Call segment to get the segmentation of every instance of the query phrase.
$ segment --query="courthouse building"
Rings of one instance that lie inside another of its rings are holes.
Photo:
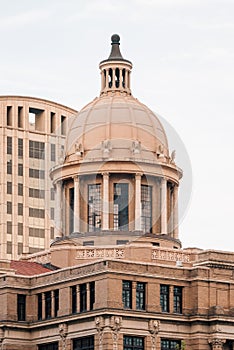
[[[48,128],[41,137],[46,139],[48,150],[44,156],[51,158],[52,144],[56,144],[57,160],[50,172],[51,185],[47,188],[48,194],[55,188],[55,200],[52,205],[50,196],[47,207],[54,208],[54,223],[47,222],[45,234],[46,243],[36,244],[35,248],[42,248],[43,244],[46,249],[36,252],[28,233],[30,215],[26,219],[22,237],[27,241],[20,259],[16,259],[17,253],[9,260],[6,255],[0,262],[0,349],[9,350],[97,350],[211,350],[234,350],[234,253],[194,248],[182,248],[178,228],[178,193],[182,171],[176,164],[175,153],[170,152],[166,133],[158,118],[150,109],[133,97],[130,86],[132,63],[121,56],[119,35],[113,35],[110,57],[100,63],[101,79],[101,95],[88,104],[75,116],[72,109],[59,105],[44,101],[48,105],[41,108],[30,101],[30,108],[48,110],[43,119]],[[52,113],[56,113],[60,134],[51,139],[53,117]],[[29,149],[31,133],[22,129],[22,138]],[[65,116],[68,120],[64,152],[59,154],[64,144],[63,123]],[[13,127],[12,135],[15,153],[20,147],[16,144],[18,129]],[[29,206],[30,198],[22,195],[25,210]],[[33,188],[28,177],[24,187]],[[12,153],[4,155],[5,163]],[[32,164],[27,164],[26,169],[33,168]],[[43,170],[37,162],[36,169]],[[2,177],[1,186],[7,180]],[[34,152],[40,154],[40,147]],[[49,247],[50,239],[55,236]],[[31,158],[25,162],[34,162]],[[54,232],[51,237],[51,226]]]

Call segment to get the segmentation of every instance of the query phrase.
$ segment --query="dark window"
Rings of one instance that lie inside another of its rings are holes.
[[[12,254],[12,242],[11,241],[7,241],[7,254]]]
[[[7,106],[7,126],[12,126],[12,106]]]
[[[161,339],[161,350],[175,350],[180,349],[181,343],[182,342],[177,340]]]
[[[123,342],[124,344],[123,350],[144,350],[144,338],[140,337],[132,336],[124,336]]]
[[[51,112],[50,115],[50,129],[51,133],[54,133],[56,130],[56,114],[53,112]]]
[[[162,312],[169,312],[169,285],[160,285],[160,303]]]
[[[71,289],[72,306],[72,312],[73,314],[77,312],[77,286],[72,286]]]
[[[59,309],[59,290],[57,289],[58,290],[54,290],[54,317],[57,317]]]
[[[18,184],[18,195],[23,196],[23,184],[19,183]]]
[[[53,220],[54,220],[55,215],[54,214],[55,209],[54,208],[50,208],[50,219]]]
[[[7,174],[12,174],[12,160],[8,160],[10,161],[7,161]]]
[[[45,292],[45,318],[47,319],[51,318],[51,314],[52,308],[51,310],[52,304],[51,291],[47,291],[49,292]]]
[[[12,222],[11,221],[7,221],[7,233],[12,234]]]
[[[7,137],[7,154],[12,154],[12,137]]]
[[[18,294],[17,297],[17,311],[18,321],[25,321],[26,319],[26,295],[20,294]]]
[[[54,227],[50,227],[50,238],[53,239],[54,239]]]
[[[136,287],[136,309],[140,310],[144,310],[145,308],[145,283],[137,282]]]
[[[95,301],[95,282],[90,282],[90,310],[93,310],[93,308]]]
[[[51,161],[55,161],[56,159],[56,145],[55,144],[51,144]]]
[[[141,228],[143,232],[152,232],[152,188],[151,186],[141,185],[141,205],[142,209],[141,222]]]
[[[41,293],[40,294],[39,293],[37,297],[38,299],[38,320],[42,320],[42,293]]]
[[[83,312],[87,310],[87,297],[86,284],[81,284],[80,287],[80,312]]]
[[[88,241],[83,241],[83,246],[94,246],[94,241],[92,240]]]
[[[45,198],[45,191],[40,189],[33,188],[29,188],[29,197],[34,198]]]
[[[175,286],[174,289],[174,308],[173,308],[175,313],[182,313],[182,287],[178,286]]]
[[[33,141],[30,140],[29,143],[29,156],[30,158],[43,159],[45,158],[45,144],[43,142]]]
[[[59,349],[58,342],[53,342],[55,343],[44,344],[38,345],[38,350],[57,350]]]
[[[18,158],[23,158],[23,139],[19,138],[18,141]]]
[[[44,179],[45,177],[45,172],[46,171],[37,169],[29,168],[29,177],[33,178],[37,178]]]
[[[12,182],[7,182],[7,194],[12,194]]]
[[[84,337],[73,340],[73,350],[94,350],[94,336],[90,336],[88,337]]]
[[[19,128],[23,128],[23,108],[22,106],[18,106],[18,126]]]
[[[128,200],[129,202],[128,195],[128,184],[122,183],[118,183],[114,184],[114,230],[122,230],[127,231],[128,229],[128,221],[129,223],[128,214],[129,216],[128,209]]]
[[[7,212],[8,214],[12,214],[12,202],[7,201]]]
[[[51,188],[50,193],[50,200],[55,200],[55,192],[54,188]]]
[[[96,231],[100,231],[101,227],[101,209],[102,211],[101,204],[101,185],[99,184],[91,184],[93,185],[88,185],[88,231],[91,232]]]
[[[23,223],[18,223],[18,235],[23,235]]]
[[[23,204],[22,203],[18,203],[18,215],[23,216]]]
[[[18,255],[21,255],[23,252],[23,243],[18,243]]]
[[[123,307],[126,308],[132,308],[132,282],[130,281],[123,281],[122,284],[122,295]]]
[[[69,232],[72,233],[74,228],[74,188],[70,188],[69,191]]]
[[[33,227],[29,227],[29,236],[32,237],[36,237],[45,238],[45,230],[41,228]]]
[[[18,164],[18,174],[19,176],[23,176],[23,164]]]
[[[45,217],[45,210],[43,209],[33,208],[29,208],[29,215],[30,217],[43,218]]]
[[[61,116],[61,135],[65,135],[66,133],[66,117],[65,116]]]

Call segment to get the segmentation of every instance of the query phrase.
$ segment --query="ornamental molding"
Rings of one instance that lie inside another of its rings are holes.
[[[222,350],[223,349],[223,345],[226,341],[225,339],[215,338],[210,338],[209,340],[208,338],[208,343],[211,345],[212,349]]]
[[[125,258],[125,251],[124,249],[110,248],[88,248],[84,249],[78,249],[77,251],[77,255],[76,259],[99,259],[108,258],[121,259]]]
[[[178,261],[186,263],[189,263],[190,261],[190,255],[182,252],[179,252],[165,249],[161,249],[157,248],[159,249],[153,249],[152,252],[152,260],[160,260],[173,261],[177,262]]]
[[[102,350],[103,348],[103,332],[105,325],[105,321],[103,317],[102,316],[98,316],[96,317],[95,318],[95,324],[98,334],[98,338],[99,350]]]
[[[157,335],[159,331],[160,325],[160,321],[156,320],[150,320],[148,324],[148,328],[151,336],[151,348],[152,350],[156,350],[156,345]]]
[[[66,323],[61,323],[63,324],[59,324],[59,334],[61,339],[62,345],[62,350],[66,350],[66,339],[68,332],[68,327]]]
[[[118,346],[119,332],[122,325],[122,317],[118,316],[112,316],[110,320],[110,327],[112,332],[113,346],[113,350],[118,350]]]

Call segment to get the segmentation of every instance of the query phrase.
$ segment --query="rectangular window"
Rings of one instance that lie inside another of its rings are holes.
[[[12,202],[7,201],[7,214],[12,214]]]
[[[59,306],[59,290],[57,289],[58,290],[54,290],[54,317],[57,317],[58,316]]]
[[[180,349],[181,345],[181,341],[177,340],[161,339],[161,350],[175,350]]]
[[[164,312],[169,312],[169,285],[160,285],[160,299],[161,311]]]
[[[89,337],[84,337],[76,339],[73,340],[73,350],[94,350],[94,336],[87,336]]]
[[[33,227],[29,227],[29,235],[30,237],[34,237],[45,238],[45,230],[41,228]]]
[[[54,220],[55,214],[54,216],[55,209],[54,208],[50,208],[50,219],[53,220]]]
[[[74,188],[70,188],[69,191],[69,233],[72,233],[74,228]]]
[[[90,282],[90,310],[93,310],[93,308],[95,301],[95,282],[93,281],[94,282]]]
[[[12,106],[7,106],[7,126],[12,126]]]
[[[77,286],[72,286],[71,288],[71,292],[72,308],[72,314],[73,314],[77,312]]]
[[[8,160],[10,161],[7,161],[7,174],[12,174],[12,160]]]
[[[23,140],[24,139],[20,138],[18,140],[18,158],[23,158]]]
[[[91,232],[96,231],[100,231],[101,227],[101,212],[102,208],[101,199],[101,185],[99,184],[90,184],[92,185],[88,185],[88,231]]]
[[[23,128],[23,108],[22,106],[18,106],[18,126],[19,128]]]
[[[7,254],[12,254],[12,242],[11,241],[7,241]]]
[[[175,286],[174,289],[174,297],[173,295],[174,299],[173,302],[174,306],[173,309],[174,313],[180,313],[181,315],[182,311],[182,287],[178,286]]]
[[[128,208],[129,204],[128,188],[128,184],[124,183],[115,183],[114,186],[114,230],[120,230],[127,231],[128,229],[128,224],[129,220],[128,218],[129,212]]]
[[[52,342],[54,343],[42,344],[38,345],[38,350],[57,350],[59,349],[58,342]]]
[[[21,255],[23,252],[23,243],[18,243],[18,255]]]
[[[65,135],[66,133],[66,117],[65,116],[61,116],[61,135]]]
[[[145,283],[139,282],[137,282],[136,289],[136,309],[139,310],[145,310]]]
[[[7,232],[8,234],[12,234],[12,222],[11,221],[7,221]]]
[[[7,137],[7,154],[12,154],[12,137]]]
[[[23,176],[23,164],[18,164],[18,176]]]
[[[81,284],[80,287],[80,312],[82,312],[87,311],[87,295],[86,284]]]
[[[143,232],[152,232],[152,188],[151,186],[141,185],[141,214],[141,228]]]
[[[29,119],[30,129],[33,130],[44,131],[45,127],[45,121],[44,110],[39,109],[31,107],[29,107],[29,111],[28,118]]]
[[[29,177],[32,178],[45,179],[45,172],[46,171],[37,169],[29,168],[29,169]]]
[[[53,239],[54,239],[54,227],[50,227],[50,238]]]
[[[51,112],[50,115],[50,129],[51,133],[54,133],[56,130],[56,114],[53,112]]]
[[[40,189],[33,188],[29,188],[29,197],[34,198],[45,198],[45,191]]]
[[[30,140],[29,143],[29,157],[32,158],[41,159],[45,159],[45,144],[42,142],[34,141]]]
[[[54,188],[51,188],[50,191],[50,200],[55,200],[55,192]]]
[[[7,194],[12,194],[12,182],[7,182]]]
[[[18,184],[18,194],[19,196],[23,196],[23,184],[19,183]]]
[[[22,203],[18,203],[18,215],[23,216],[23,204]]]
[[[33,208],[29,208],[29,215],[30,217],[43,218],[45,217],[45,210],[43,209]]]
[[[23,223],[18,223],[18,235],[23,235]]]
[[[128,308],[132,309],[132,282],[130,281],[123,281],[122,284],[122,297],[123,307],[127,309]]]
[[[51,161],[55,161],[56,159],[56,145],[55,144],[51,144]]]
[[[144,338],[140,337],[132,336],[124,336],[123,343],[124,343],[123,350],[144,350]]]
[[[26,295],[22,294],[18,294],[17,297],[17,311],[18,321],[25,321],[26,319]]]
[[[51,310],[52,304],[51,291],[47,291],[49,292],[45,292],[45,318],[47,319],[51,318],[51,314],[52,308]]]
[[[42,293],[40,293],[37,295],[37,299],[38,303],[37,302],[38,307],[37,308],[38,320],[42,320]]]

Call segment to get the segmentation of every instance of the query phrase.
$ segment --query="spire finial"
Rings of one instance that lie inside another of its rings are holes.
[[[108,60],[113,59],[118,59],[123,60],[123,58],[121,54],[119,46],[120,46],[120,36],[117,34],[113,34],[111,37],[111,41],[112,49],[109,57]]]

